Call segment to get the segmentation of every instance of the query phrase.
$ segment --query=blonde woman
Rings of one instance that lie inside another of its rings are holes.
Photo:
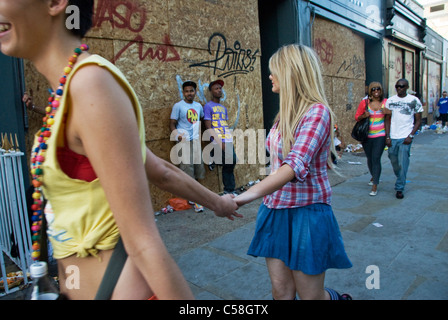
[[[295,299],[297,293],[300,299],[324,299],[328,300],[351,299],[349,295],[341,295],[334,290],[324,287],[325,270],[329,268],[348,268],[352,265],[346,254],[338,225],[331,208],[331,189],[327,173],[327,166],[332,166],[330,149],[334,150],[333,142],[333,129],[334,117],[325,97],[320,61],[312,49],[301,45],[289,45],[281,48],[271,57],[270,64],[272,91],[280,95],[280,110],[267,139],[267,147],[271,154],[271,165],[273,172],[261,182],[235,198],[236,203],[241,206],[258,198],[265,197],[258,213],[256,231],[248,252],[249,255],[265,257],[272,285],[273,298],[280,300]]]

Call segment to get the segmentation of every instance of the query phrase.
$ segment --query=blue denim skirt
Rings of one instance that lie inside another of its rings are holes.
[[[247,254],[256,257],[276,258],[284,262],[286,266],[292,270],[297,270],[309,275],[321,274],[330,268],[351,268],[352,264],[346,253],[338,224],[334,216],[331,206],[324,204],[313,204],[305,207],[282,209],[271,209],[262,204],[259,209],[257,219],[255,234]]]

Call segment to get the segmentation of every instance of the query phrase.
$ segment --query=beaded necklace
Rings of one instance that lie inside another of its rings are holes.
[[[74,50],[74,54],[69,59],[68,66],[64,68],[64,74],[59,80],[59,85],[56,92],[52,92],[48,100],[48,104],[45,110],[46,114],[43,119],[43,124],[38,137],[38,146],[32,150],[31,167],[32,183],[34,187],[34,193],[31,195],[34,200],[31,208],[33,212],[31,229],[32,235],[32,247],[33,251],[31,256],[34,261],[38,261],[40,257],[40,248],[41,228],[43,216],[43,206],[42,183],[43,172],[42,165],[45,160],[46,152],[48,147],[46,142],[51,137],[51,129],[54,123],[54,118],[57,110],[60,104],[60,100],[63,94],[63,90],[67,79],[68,74],[72,71],[73,67],[81,53],[88,50],[90,48],[85,44],[83,44]]]

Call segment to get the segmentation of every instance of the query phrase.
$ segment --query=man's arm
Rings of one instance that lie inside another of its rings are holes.
[[[170,125],[169,123],[170,130],[171,132],[175,131],[177,132],[177,125],[178,121],[174,119],[170,119]],[[176,137],[177,137],[177,141],[181,141],[183,136],[186,134],[182,133],[177,133]]]
[[[385,128],[386,140],[386,145],[389,147],[391,147],[390,128],[391,120],[391,114],[389,113],[385,113],[384,124]]]
[[[403,143],[404,144],[408,144],[412,143],[413,138],[409,137],[412,135],[413,137],[418,130],[419,130],[421,123],[421,117],[422,113],[415,113],[414,116],[414,125],[413,129],[410,134],[410,136],[406,137],[406,138]]]

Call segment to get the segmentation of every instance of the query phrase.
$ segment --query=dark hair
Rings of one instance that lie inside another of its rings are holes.
[[[68,0],[69,5],[74,5],[79,8],[80,16],[80,29],[75,28],[69,29],[73,34],[82,38],[85,36],[92,26],[94,0]]]
[[[372,101],[372,95],[371,97],[372,89],[375,88],[380,88],[380,93],[379,100],[382,101],[384,100],[384,94],[383,89],[381,83],[374,81],[375,82],[371,82],[368,87],[368,92],[369,100]]]
[[[185,87],[190,86],[194,88],[196,91],[197,86],[195,82],[189,80],[185,81],[182,85],[182,88],[185,89]]]
[[[405,82],[407,87],[408,85],[409,87],[409,81],[407,79],[403,78],[401,79],[400,79],[395,83],[401,82]]]

